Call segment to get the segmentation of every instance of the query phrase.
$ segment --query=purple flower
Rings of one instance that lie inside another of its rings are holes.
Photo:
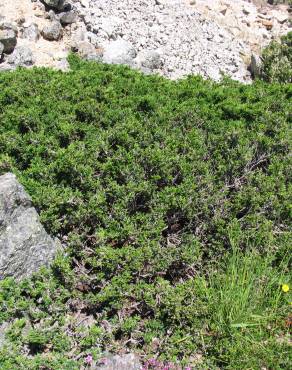
[[[88,354],[84,361],[85,361],[86,364],[91,365],[91,364],[93,360],[93,358],[91,354]]]

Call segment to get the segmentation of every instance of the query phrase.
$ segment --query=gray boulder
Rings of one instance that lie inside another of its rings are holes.
[[[62,36],[62,27],[60,22],[58,21],[53,21],[51,24],[45,27],[44,28],[42,32],[44,39],[51,41],[55,41],[59,40]]]
[[[136,355],[132,354],[127,354],[123,355],[109,355],[103,358],[102,364],[98,365],[95,369],[106,370],[141,370],[142,366],[139,359]]]
[[[41,266],[49,264],[52,260],[59,246],[58,241],[51,238],[46,232],[40,222],[39,217],[29,197],[22,186],[18,182],[15,175],[8,173],[0,177],[0,279],[10,276],[14,276],[18,280],[29,276],[38,270]]]
[[[34,64],[34,59],[32,51],[27,47],[23,46],[19,46],[15,48],[13,52],[8,58],[8,63],[17,66],[30,66]]]
[[[39,39],[40,35],[39,29],[37,24],[33,23],[26,26],[24,26],[22,37],[27,39],[31,41],[35,42]]]
[[[110,64],[124,64],[132,66],[134,65],[134,59],[136,56],[136,52],[133,46],[130,42],[120,39],[121,40],[117,40],[110,43],[104,48],[103,59],[104,62]]]
[[[0,41],[2,44],[4,48],[3,52],[6,53],[11,53],[14,49],[17,43],[17,28],[12,25],[11,23],[3,22],[4,23],[0,23]]]

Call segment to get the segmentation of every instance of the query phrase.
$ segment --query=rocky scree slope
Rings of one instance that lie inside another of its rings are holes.
[[[200,0],[196,1],[178,0],[57,0],[16,0],[12,2],[5,0],[0,5],[0,51],[1,57],[0,70],[12,69],[18,66],[50,66],[64,70],[68,69],[66,58],[70,50],[78,52],[82,57],[93,60],[99,60],[109,63],[126,64],[139,69],[146,73],[158,73],[172,79],[177,79],[189,74],[199,74],[207,78],[218,80],[225,74],[237,80],[250,81],[250,73],[247,69],[252,53],[259,53],[261,47],[266,44],[273,38],[288,32],[290,25],[287,5],[273,7],[269,5],[258,7],[254,4],[243,0],[236,1],[226,0]]]

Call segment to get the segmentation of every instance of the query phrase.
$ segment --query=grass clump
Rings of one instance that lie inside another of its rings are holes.
[[[117,352],[125,348],[138,353],[145,359],[154,357],[162,361],[200,368],[251,369],[289,367],[289,339],[287,341],[290,292],[281,292],[281,284],[290,284],[289,267],[291,200],[289,145],[289,125],[291,121],[291,85],[269,84],[259,81],[247,87],[227,79],[218,84],[195,76],[176,82],[153,76],[146,76],[122,66],[111,66],[82,61],[71,56],[71,72],[63,73],[46,69],[19,70],[0,74],[0,173],[13,170],[31,196],[47,230],[67,244],[66,256],[58,256],[53,267],[19,284],[8,278],[0,284],[0,321],[10,323],[6,344],[0,351],[1,368],[59,369],[80,368],[89,354],[98,362],[105,351]]]

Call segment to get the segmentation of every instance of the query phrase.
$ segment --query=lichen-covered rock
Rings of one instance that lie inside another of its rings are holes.
[[[46,232],[40,222],[39,217],[29,197],[22,186],[17,180],[15,175],[8,173],[0,177],[0,279],[10,276],[20,279],[27,277],[44,265],[48,265],[52,260],[59,246],[59,242],[51,238]]]

